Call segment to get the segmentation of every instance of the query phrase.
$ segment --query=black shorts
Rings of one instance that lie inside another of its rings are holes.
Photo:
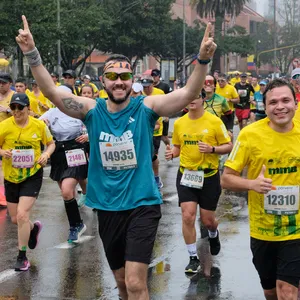
[[[160,147],[161,140],[161,136],[153,136],[153,142],[154,150],[154,154],[157,155]]]
[[[51,165],[50,178],[55,181],[60,182],[66,178],[73,178],[79,180],[83,180],[87,178],[88,168],[88,164],[79,166],[69,167],[67,161],[65,151],[70,150],[78,149],[82,149],[86,156],[89,149],[89,143],[82,143],[84,144],[79,143],[74,140],[69,141],[61,142],[56,141],[56,147],[54,152],[51,156]]]
[[[153,205],[151,206],[142,206],[135,209],[123,211],[108,211],[98,210],[98,215],[99,233],[103,243],[107,259],[111,269],[113,270],[117,270],[125,266],[126,261],[138,262],[146,264],[150,263],[154,243],[160,218],[161,218],[161,210],[160,205]]]
[[[223,115],[221,116],[221,120],[222,120],[227,130],[231,131],[232,133],[233,131],[233,130],[235,114],[233,111],[232,113],[227,115]]]
[[[201,208],[206,210],[215,211],[221,194],[221,190],[220,177],[219,172],[212,176],[205,178],[204,181],[203,188],[201,189],[193,188],[184,186],[180,184],[182,174],[179,170],[178,172],[176,181],[176,185],[179,199],[179,206],[184,202],[197,202]]]
[[[39,194],[42,184],[43,178],[43,169],[41,168],[33,175],[22,182],[18,183],[13,183],[9,181],[5,180],[4,181],[5,190],[5,194],[7,202],[12,203],[19,203],[19,198],[23,196],[32,197],[33,197],[37,198]]]
[[[280,280],[288,283],[296,287],[299,287],[300,275],[300,239],[285,241],[274,242],[259,240],[251,237],[251,249],[253,256],[253,263],[260,277],[262,287],[267,291],[276,287],[276,280]]]
[[[168,136],[169,126],[169,121],[163,121],[163,129],[162,136]]]

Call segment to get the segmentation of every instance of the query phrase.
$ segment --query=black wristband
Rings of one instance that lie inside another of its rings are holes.
[[[209,64],[211,61],[211,59],[203,60],[201,60],[198,56],[197,58],[197,62],[198,60],[199,64],[204,65]]]
[[[212,153],[215,153],[215,147],[212,147]]]

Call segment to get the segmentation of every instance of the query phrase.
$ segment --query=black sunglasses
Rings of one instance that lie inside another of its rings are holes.
[[[21,111],[27,106],[25,106],[18,104],[11,104],[10,107],[11,110],[13,111],[17,109],[20,111]]]
[[[297,74],[293,76],[292,79],[295,80],[299,78],[300,76],[300,74]]]

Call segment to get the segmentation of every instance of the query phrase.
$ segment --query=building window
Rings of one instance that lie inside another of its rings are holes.
[[[257,32],[257,22],[253,21],[250,21],[250,34],[256,34]]]

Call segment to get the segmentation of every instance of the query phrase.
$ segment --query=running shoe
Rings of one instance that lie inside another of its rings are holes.
[[[219,238],[219,231],[217,231],[217,237],[213,238],[208,238],[210,245],[210,251],[211,255],[216,255],[220,252],[221,246]]]
[[[155,176],[155,180],[158,188],[160,190],[162,187],[163,189],[163,185],[164,186],[162,181],[160,177],[161,176]]]
[[[35,249],[37,247],[39,239],[39,236],[43,226],[42,227],[42,223],[39,221],[35,221],[34,224],[34,226],[30,233],[30,235],[28,243],[28,247],[31,249]]]
[[[30,265],[30,263],[26,256],[24,257],[17,257],[17,261],[15,267],[15,271],[27,271],[29,269]]]
[[[80,225],[76,226],[71,226],[69,232],[68,242],[71,243],[78,243],[79,241],[80,236],[86,231],[86,225],[82,223]]]
[[[190,256],[190,261],[188,265],[187,265],[185,269],[185,273],[197,273],[199,271],[200,267],[200,262],[198,258],[196,257],[198,256]]]
[[[86,194],[82,194],[82,192],[78,201],[78,207],[81,208],[85,206],[86,196]]]

